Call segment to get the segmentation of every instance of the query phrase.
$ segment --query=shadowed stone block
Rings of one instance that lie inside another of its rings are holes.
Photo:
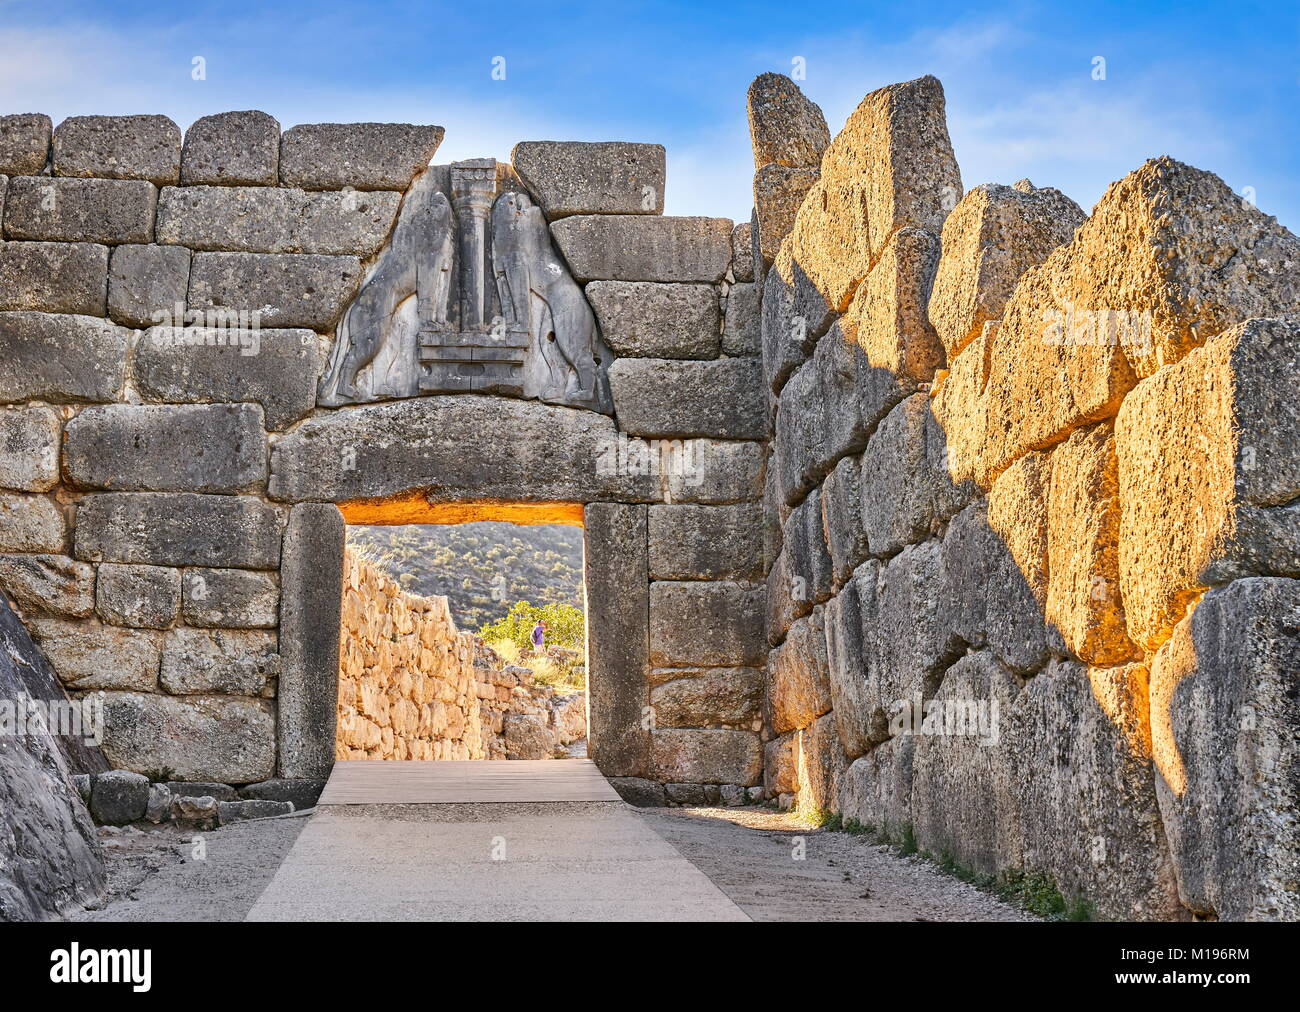
[[[37,492],[49,491],[58,481],[58,452],[62,420],[52,408],[36,406],[22,408],[0,409],[0,488]]]
[[[849,760],[855,759],[887,740],[889,736],[886,713],[874,702],[866,680],[866,664],[863,652],[862,620],[857,584],[850,579],[836,596],[827,601],[822,612],[832,706],[842,751]]]
[[[96,577],[96,610],[104,621],[121,626],[162,629],[168,627],[176,617],[180,602],[181,578],[179,570],[167,567],[106,563],[99,565]]]
[[[195,121],[186,131],[182,150],[180,179],[183,185],[277,185],[280,148],[280,125],[274,117],[259,111],[239,111],[206,116]]]
[[[779,735],[789,731],[807,727],[820,716],[831,710],[832,700],[826,644],[821,609],[793,623],[784,642],[768,655],[767,718],[773,732]]]
[[[6,237],[11,239],[101,243],[111,245],[121,243],[146,243],[152,241],[157,189],[147,181],[34,177],[11,178],[5,203],[4,228]]]
[[[93,610],[94,568],[61,554],[13,554],[0,556],[0,587],[23,611],[79,617],[89,616]]]
[[[759,719],[764,690],[762,669],[746,667],[721,667],[723,668],[669,669],[656,674],[669,680],[659,682],[650,691],[649,702],[653,709],[656,728],[678,728],[727,726],[753,730],[750,725]]]
[[[769,263],[777,260],[782,244],[793,229],[801,207],[819,178],[818,167],[791,167],[775,164],[769,164],[760,169],[754,177],[753,198],[758,224],[758,242],[762,257]]]
[[[650,624],[650,661],[654,667],[747,666],[762,664],[766,653],[763,643],[763,591],[761,587],[735,582],[656,582],[650,586],[649,606]],[[693,778],[678,777],[672,779],[689,780]]]
[[[705,729],[699,730],[665,729],[652,732],[652,767],[654,775],[659,781],[751,785],[761,782],[763,770],[763,749],[758,733],[726,729]]]
[[[754,222],[743,222],[734,227],[732,239],[733,249],[731,271],[736,282],[755,282],[754,247]]]
[[[662,145],[619,142],[575,142],[533,141],[516,144],[511,156],[513,167],[550,220],[576,214],[662,214],[665,186],[665,149]]]
[[[160,633],[150,630],[127,629],[52,618],[33,618],[30,622],[33,635],[63,684],[71,691],[100,690],[133,690],[151,692],[156,691],[160,651]]]
[[[761,334],[760,287],[754,283],[739,283],[730,287],[726,301],[726,310],[722,338],[722,352],[729,356],[761,356]]]
[[[210,693],[257,696],[265,694],[269,680],[280,673],[281,659],[277,651],[275,634],[258,630],[244,630],[176,628],[165,632],[163,639],[159,681],[163,689],[175,695]]]
[[[339,652],[345,525],[339,509],[331,504],[305,503],[293,507],[285,533],[281,577],[280,634],[281,671],[278,688],[279,712],[279,776],[290,778],[327,778],[334,762],[337,713]]]
[[[274,628],[277,624],[279,592],[278,584],[270,574],[245,570],[196,568],[186,571],[183,586],[182,614],[187,625],[208,627]]]
[[[126,116],[81,116],[65,118],[53,132],[53,175],[58,176],[93,177],[112,179],[147,179],[159,186],[177,183],[180,174],[181,136],[179,128],[169,118],[159,115],[130,115]]]
[[[117,323],[136,328],[145,328],[177,319],[177,308],[185,305],[190,277],[191,251],[179,246],[123,244],[113,249],[109,265],[107,314]]]
[[[841,776],[839,803],[842,816],[870,827],[886,839],[901,844],[912,831],[913,823],[911,800],[912,765],[916,736],[900,735],[880,745],[850,764]]]
[[[762,576],[762,547],[761,504],[754,503],[723,506],[706,506],[686,504],[654,505],[649,508],[649,573],[652,580],[671,580],[756,579]]]
[[[302,327],[322,331],[330,330],[357,291],[363,273],[357,257],[308,254],[199,253],[194,256],[188,294],[189,309],[205,310],[223,308],[259,313],[260,325],[267,327]]]
[[[832,584],[838,587],[850,578],[853,570],[869,556],[869,543],[863,515],[860,458],[848,456],[843,458],[827,476],[820,490],[823,532],[830,558]]]
[[[661,359],[712,359],[717,357],[720,344],[718,295],[712,285],[644,282],[596,281],[586,287],[585,294],[599,320],[603,338],[617,356]]]
[[[582,282],[601,280],[716,283],[722,280],[730,264],[732,222],[727,219],[698,217],[671,217],[643,215],[580,215],[562,219],[551,226],[552,233],[576,279]]]
[[[762,393],[761,368],[755,359],[733,359],[705,362],[628,358],[618,360],[610,367],[609,378],[619,428],[630,435],[660,437],[706,437],[740,439],[763,439],[767,429]]]
[[[325,785],[325,781],[318,779],[287,779],[274,778],[240,788],[239,797],[251,800],[266,800],[292,803],[294,811],[304,811],[315,806]]]
[[[444,136],[444,128],[437,126],[389,123],[300,124],[284,132],[281,139],[279,172],[282,185],[312,190],[332,190],[350,187],[362,191],[405,190],[416,175],[427,168]]]
[[[98,824],[120,826],[143,819],[148,802],[150,785],[149,777],[126,770],[111,770],[97,775],[93,778],[90,811]]]
[[[52,499],[42,496],[15,495],[0,493],[0,552],[17,552],[61,553],[65,550],[66,522],[61,508]]]
[[[102,316],[106,313],[106,292],[109,249],[105,246],[91,243],[34,242],[7,242],[0,246],[0,310],[24,311],[30,310],[54,314],[63,313]]]
[[[52,131],[52,123],[49,116],[42,114],[13,114],[0,117],[0,174],[16,176],[41,174],[48,160]]]
[[[649,653],[649,581],[647,555],[648,520],[646,506],[591,502],[584,511],[585,601],[588,629],[589,750],[603,774],[613,777],[638,777],[648,770],[648,741],[643,721],[643,708],[647,705]]]

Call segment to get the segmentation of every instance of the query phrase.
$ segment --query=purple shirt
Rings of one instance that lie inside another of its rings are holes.
[[[543,646],[545,634],[542,626],[539,624],[534,627],[532,634],[532,641],[534,648],[540,649]]]

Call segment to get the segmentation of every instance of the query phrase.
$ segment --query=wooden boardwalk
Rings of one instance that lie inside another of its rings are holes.
[[[620,801],[619,796],[590,759],[564,760],[477,760],[473,761],[353,760],[336,762],[318,805],[351,805]]]

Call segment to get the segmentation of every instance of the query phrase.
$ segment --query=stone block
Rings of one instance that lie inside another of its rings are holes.
[[[54,501],[44,496],[20,495],[0,493],[0,552],[15,552],[62,553],[66,546],[66,521],[62,510]]]
[[[783,542],[787,556],[794,594],[818,603],[828,599],[833,589],[832,564],[825,538],[821,502],[821,491],[815,488],[802,503],[791,512],[786,525]]]
[[[281,137],[279,170],[281,185],[313,190],[405,191],[416,175],[428,167],[444,136],[444,129],[438,126],[395,123],[325,123],[299,125],[286,130]]]
[[[94,608],[94,568],[60,554],[0,554],[0,587],[22,611],[76,617],[87,617]]]
[[[769,164],[756,171],[753,186],[754,206],[757,214],[759,247],[764,260],[771,262],[776,260],[784,240],[791,234],[802,206],[817,184],[820,174],[817,166],[792,167],[776,164]]]
[[[747,503],[727,506],[707,506],[688,504],[654,505],[649,507],[648,549],[649,553],[649,577],[653,580],[675,580],[758,579],[762,574],[762,549],[761,504]]]
[[[50,314],[80,314],[90,316],[104,316],[106,311],[106,291],[109,250],[106,246],[90,243],[33,242],[6,242],[0,246],[0,311],[35,311]]]
[[[15,176],[38,175],[46,168],[51,143],[52,123],[49,116],[42,114],[12,114],[0,117],[0,174]]]
[[[173,821],[199,824],[209,828],[216,820],[217,816],[218,799],[208,795],[188,795],[172,798],[169,814]]]
[[[217,802],[217,818],[220,825],[226,825],[238,822],[287,815],[295,811],[292,802],[261,799]]]
[[[259,406],[247,404],[179,405],[113,405],[89,406],[65,425],[64,471],[68,482],[84,488],[117,491],[232,493],[257,490],[266,483],[269,449]]]
[[[991,410],[992,424],[1001,424],[1002,404],[991,402],[987,392],[988,354],[998,324],[988,323],[980,335],[949,362],[949,369],[938,371],[931,386],[932,409],[945,435],[948,472],[954,481],[974,480],[987,489],[995,476],[989,476],[986,465],[986,442]]]
[[[252,497],[177,493],[102,493],[81,498],[76,512],[75,556],[86,561],[132,563],[171,566],[199,566],[262,569],[275,569],[280,563],[281,511]]]
[[[170,818],[173,796],[163,784],[150,783],[145,818],[148,822],[157,825]]]
[[[180,181],[184,185],[260,185],[275,186],[279,181],[280,125],[275,118],[261,111],[236,111],[200,117],[186,130],[181,155]]]
[[[585,293],[599,321],[602,334],[610,349],[618,356],[663,359],[712,359],[718,356],[721,339],[717,289],[710,285],[645,282],[597,281],[586,286]]]
[[[120,626],[159,629],[166,628],[175,620],[180,603],[181,575],[178,569],[167,567],[105,563],[98,567],[95,592],[96,611],[105,622]]]
[[[844,820],[853,820],[881,838],[896,843],[903,843],[913,831],[912,799],[912,768],[916,739],[910,735],[899,735],[850,763],[840,778],[839,808]]]
[[[735,226],[732,237],[732,256],[731,273],[736,282],[755,282],[754,259],[754,225],[750,222],[744,222]]]
[[[506,713],[503,718],[503,735],[506,759],[511,760],[539,760],[551,758],[553,740],[544,715],[520,713]]]
[[[797,744],[798,732],[794,731],[766,742],[764,746],[764,789],[770,797],[793,793],[797,790],[798,786],[795,749]]]
[[[97,243],[109,245],[124,243],[147,243],[152,241],[157,189],[149,182],[138,180],[87,179],[28,176],[11,178],[4,208],[4,232],[7,239]]]
[[[828,474],[820,489],[819,499],[821,508],[822,532],[830,558],[832,587],[839,587],[850,578],[853,570],[869,556],[869,543],[864,520],[861,467],[861,458],[846,455]]]
[[[278,432],[314,408],[317,383],[325,357],[314,333],[304,329],[247,330],[226,328],[154,327],[140,337],[135,365],[137,386],[145,400],[188,403],[251,402],[262,405],[268,429]]]
[[[93,779],[90,807],[91,813],[97,823],[103,825],[124,825],[144,819],[149,798],[150,782],[147,776],[125,770],[112,770],[95,775]]]
[[[765,592],[766,604],[764,630],[768,643],[774,645],[782,641],[792,623],[812,610],[813,602],[806,575],[796,572],[791,557],[793,551],[790,546],[783,544],[771,566],[767,576]]]
[[[814,166],[819,164],[830,139],[826,119],[820,108],[805,96],[796,84],[786,75],[765,72],[754,79],[747,92],[747,113],[756,170],[772,163],[787,166]]]
[[[315,807],[326,781],[318,779],[280,779],[274,778],[240,788],[238,797],[248,800],[265,800],[291,803],[294,811],[304,811]]]
[[[227,784],[212,782],[195,782],[171,781],[165,784],[169,792],[176,797],[191,798],[209,797],[216,801],[231,801],[236,800],[241,796],[241,792]]]
[[[807,727],[820,716],[830,711],[832,704],[826,641],[821,611],[819,609],[792,624],[783,643],[768,654],[767,723],[777,735]]]
[[[608,373],[619,429],[637,437],[702,437],[740,439],[762,439],[767,432],[759,364],[755,360],[733,359],[705,362],[626,358],[615,361]]]
[[[256,630],[196,629],[182,627],[167,631],[163,639],[160,673],[161,688],[175,695],[210,693],[255,696],[264,694],[270,681],[280,673],[280,658],[277,652],[275,634]]]
[[[330,331],[357,291],[363,274],[359,259],[353,256],[329,256],[310,254],[200,253],[195,255],[189,284],[188,307],[192,310],[206,311],[221,309],[257,313],[261,327],[302,328]]]
[[[637,777],[610,777],[609,782],[625,802],[636,807],[667,807],[668,797],[663,784]]]
[[[652,767],[659,781],[752,785],[759,784],[763,774],[763,750],[759,735],[753,732],[724,729],[664,729],[651,732]]]
[[[867,668],[863,650],[864,638],[857,584],[851,580],[822,609],[830,697],[841,748],[848,760],[852,761],[889,738],[887,714],[873,695],[867,681]]]
[[[799,811],[805,814],[832,814],[838,811],[839,782],[848,764],[840,744],[834,714],[828,712],[797,733],[798,743],[796,749],[796,775]]]
[[[769,389],[778,394],[790,376],[812,353],[817,342],[831,324],[832,316],[825,301],[795,264],[788,279],[779,265],[766,274],[760,308],[760,335],[765,378]]]
[[[1048,583],[1048,510],[1052,463],[1051,453],[1031,452],[1020,458],[994,481],[987,494],[987,522],[1008,550],[1017,570],[1040,607],[1046,602]]]
[[[550,221],[573,214],[662,214],[665,183],[665,149],[662,145],[619,142],[576,142],[532,141],[516,144],[511,155],[512,166]]]
[[[131,690],[153,692],[157,687],[160,650],[160,634],[154,631],[128,629],[50,618],[35,618],[30,621],[31,631],[64,686],[70,691],[109,690]]]
[[[52,133],[53,175],[60,176],[147,180],[159,186],[174,184],[179,180],[181,155],[181,133],[175,123],[162,115],[130,115],[126,116],[76,116],[63,120]]]
[[[583,282],[601,280],[716,283],[722,280],[730,264],[732,221],[718,218],[639,215],[576,215],[556,221],[551,227],[553,235],[576,280]]]
[[[187,625],[202,627],[252,628],[275,628],[278,620],[279,587],[272,575],[248,570],[195,568],[187,571],[184,578],[181,612]]]
[[[705,785],[697,784],[664,784],[663,788],[670,802],[683,807],[704,807],[707,803]]]
[[[730,581],[713,582],[655,582],[649,586],[649,663],[656,667],[759,665],[764,661],[763,632],[763,591],[761,587]],[[674,779],[687,781],[691,777],[679,777]]]
[[[651,687],[649,698],[656,728],[732,727],[750,730],[759,718],[764,691],[764,677],[761,669],[749,667],[720,667],[716,668],[671,669],[662,673],[670,679]]]
[[[722,352],[729,356],[762,356],[760,288],[757,284],[750,282],[733,284],[728,292],[722,338]]]
[[[109,317],[118,323],[135,328],[143,328],[176,321],[179,308],[183,310],[189,285],[192,254],[188,249],[178,246],[124,244],[113,248],[109,266],[107,310]]]
[[[38,406],[0,410],[0,488],[34,492],[49,491],[59,482],[59,446],[61,435],[61,419],[54,409]]]

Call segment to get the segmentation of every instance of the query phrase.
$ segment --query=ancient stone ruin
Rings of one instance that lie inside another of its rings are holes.
[[[101,747],[72,760],[48,737],[5,738],[0,789],[67,843],[48,867],[0,884],[0,916],[41,916],[78,900],[101,874],[78,787],[186,816],[200,782],[205,819],[256,813],[219,805],[310,803],[337,758],[507,756],[559,728],[555,702],[519,695],[434,604],[401,599],[344,557],[345,523],[568,522],[584,526],[590,755],[626,798],[639,804],[774,803],[841,817],[979,872],[1036,871],[1102,918],[1300,918],[1296,678],[1300,676],[1300,241],[1209,173],[1160,157],[1113,184],[1090,214],[1050,186],[964,185],[947,132],[942,86],[929,76],[868,94],[837,135],[788,78],[763,74],[748,94],[755,167],[753,221],[664,216],[665,150],[656,144],[521,142],[508,165],[485,159],[433,166],[441,127],[380,124],[280,125],[258,111],[205,116],[183,135],[166,117],[0,117],[0,585],[21,615],[27,690],[102,714]]]

